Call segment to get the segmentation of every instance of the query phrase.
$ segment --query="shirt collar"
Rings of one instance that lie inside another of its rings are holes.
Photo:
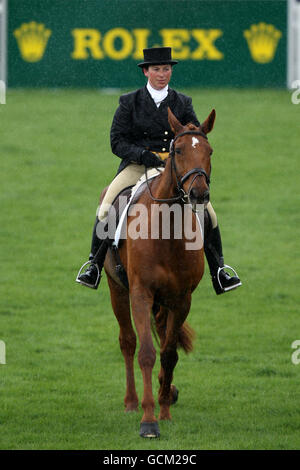
[[[166,97],[167,97],[168,93],[168,85],[162,89],[161,90],[157,90],[152,87],[149,81],[148,80],[147,87],[147,88],[152,98],[157,106],[157,108]]]

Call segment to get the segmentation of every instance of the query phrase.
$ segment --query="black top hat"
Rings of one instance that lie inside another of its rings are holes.
[[[143,49],[144,57],[144,62],[138,64],[139,67],[143,67],[151,65],[168,64],[169,64],[173,65],[178,63],[178,61],[174,60],[172,60],[171,53],[171,48],[169,47],[157,47],[153,48]]]

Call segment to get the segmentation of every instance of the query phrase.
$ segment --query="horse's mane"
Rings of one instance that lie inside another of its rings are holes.
[[[192,123],[188,123],[185,127],[189,128],[188,129],[188,130],[192,130],[193,131],[199,129],[199,128]]]

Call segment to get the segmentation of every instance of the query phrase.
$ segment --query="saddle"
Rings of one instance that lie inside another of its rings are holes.
[[[131,206],[137,202],[140,196],[145,189],[146,181],[145,175],[143,175],[137,182],[136,184],[125,188],[117,195],[112,204],[112,206],[108,214],[108,219],[107,219],[109,230],[109,235],[112,245],[118,247],[120,240],[126,238],[126,217]],[[159,175],[164,170],[158,170],[155,167],[147,172],[147,180],[149,181]]]
[[[116,272],[119,278],[125,287],[128,288],[128,280],[126,272],[119,255],[118,247],[122,239],[126,238],[127,224],[126,224],[128,212],[131,206],[135,204],[145,189],[147,182],[144,174],[135,185],[126,187],[117,195],[112,204],[112,206],[108,213],[107,223],[109,228],[110,248],[116,260]],[[153,179],[160,174],[162,170],[154,168],[150,170],[149,169],[147,177],[148,181]]]

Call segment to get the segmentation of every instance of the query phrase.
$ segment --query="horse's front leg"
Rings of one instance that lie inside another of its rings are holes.
[[[152,389],[152,372],[155,362],[156,356],[156,352],[153,344],[151,330],[151,319],[153,300],[153,294],[138,281],[131,286],[130,291],[131,304],[132,308],[132,313],[139,339],[140,347],[138,355],[138,361],[143,376],[144,392],[141,403],[144,413],[141,421],[140,434],[143,437],[160,437],[158,424],[154,414],[154,408],[155,404]]]

